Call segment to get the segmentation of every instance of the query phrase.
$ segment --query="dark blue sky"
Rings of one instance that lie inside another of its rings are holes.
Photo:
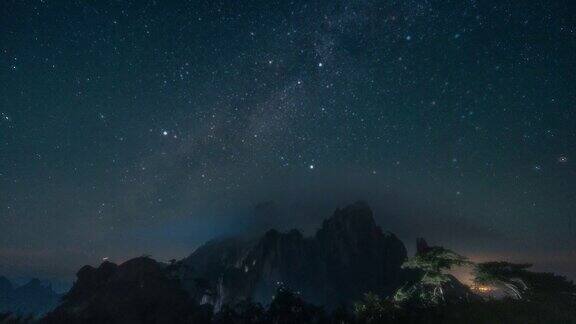
[[[419,0],[397,1],[25,1],[8,0],[0,2],[0,274],[68,278],[84,263],[97,263],[105,256],[117,261],[147,253],[162,260],[188,255],[199,243],[216,236],[250,232],[258,221],[250,214],[255,203],[272,200],[279,206],[278,228],[297,227],[310,231],[335,208],[359,199],[370,202],[382,227],[397,233],[411,249],[416,235],[478,259],[506,259],[536,263],[537,268],[576,276],[576,57],[576,20],[572,1],[451,1]]]

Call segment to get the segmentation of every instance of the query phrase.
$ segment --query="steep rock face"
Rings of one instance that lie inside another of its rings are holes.
[[[179,263],[175,269],[176,276],[180,278],[184,286],[197,300],[214,305],[217,310],[225,303],[249,299],[268,303],[279,282],[292,286],[308,281],[313,272],[310,265],[318,258],[314,253],[315,249],[311,245],[311,241],[304,238],[299,231],[293,230],[287,233],[281,233],[275,230],[269,230],[259,240],[245,241],[237,239],[229,239],[210,242],[196,250],[193,254]]]
[[[322,228],[312,238],[304,238],[297,229],[286,233],[270,230],[261,238],[253,241],[225,240],[206,244],[180,263],[179,276],[189,291],[199,299],[215,305],[217,310],[224,303],[235,302],[244,299],[252,299],[265,303],[269,302],[278,284],[282,284],[301,293],[305,299],[331,307],[361,297],[363,293],[370,291],[384,295],[389,295],[404,282],[404,271],[399,268],[406,257],[406,250],[402,242],[392,234],[383,232],[375,223],[370,208],[364,203],[358,202],[334,213],[332,217],[324,221]]]
[[[404,245],[396,236],[390,233],[383,233],[380,227],[376,225],[370,208],[364,202],[358,202],[341,210],[337,210],[332,217],[324,221],[322,228],[317,232],[316,239],[320,247],[321,255],[324,262],[323,276],[327,279],[327,295],[332,297],[332,302],[343,302],[351,297],[356,298],[369,291],[376,292],[383,295],[389,295],[398,287],[398,283],[402,281],[402,272],[399,268],[407,255]]]
[[[172,279],[167,275],[166,266],[148,258],[143,257],[130,260],[118,266],[107,261],[97,268],[85,266],[77,274],[77,280],[68,294],[64,296],[62,304],[46,316],[45,321],[49,323],[180,323],[189,322],[198,315],[198,306],[191,297],[179,286],[178,282]]]
[[[24,315],[33,314],[40,315],[54,308],[58,303],[60,296],[52,289],[50,285],[46,285],[37,279],[33,279],[24,285],[16,288],[6,277],[0,277],[0,312],[10,312]]]
[[[315,242],[309,239],[305,239],[299,231],[293,230],[287,233],[281,233],[271,229],[264,236],[248,253],[242,263],[242,269],[252,283],[250,294],[252,298],[267,303],[280,284],[295,288],[309,296],[318,289],[316,285],[317,280],[315,271],[318,267],[319,259]]]
[[[251,248],[256,242],[243,240],[235,238],[211,241],[198,248],[193,254],[178,263],[170,269],[172,276],[179,279],[183,288],[190,293],[193,298],[203,303],[214,304],[218,309],[224,301],[240,299],[249,297],[250,286],[242,271],[242,261]]]

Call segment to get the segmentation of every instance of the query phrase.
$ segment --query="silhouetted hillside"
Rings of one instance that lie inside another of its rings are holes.
[[[70,292],[64,296],[62,304],[45,318],[46,323],[183,323],[192,321],[200,313],[198,303],[194,300],[180,287],[178,282],[169,277],[164,265],[146,257],[141,257],[127,261],[119,266],[106,261],[97,268],[86,266],[77,273],[77,280]]]
[[[58,303],[60,297],[49,285],[43,284],[39,279],[33,279],[21,286],[16,286],[9,280],[5,277],[0,276],[0,313],[5,312],[9,312],[19,314],[42,314],[53,309]]]

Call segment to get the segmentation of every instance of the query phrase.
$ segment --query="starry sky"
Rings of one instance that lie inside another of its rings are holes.
[[[476,260],[502,259],[535,263],[536,268],[576,277],[576,23],[573,1],[451,0],[183,1],[3,0],[0,5],[0,275],[71,279],[82,264],[97,264],[105,257],[117,262],[147,253],[160,260],[184,257],[205,240],[226,235],[250,235],[270,225],[283,229],[297,227],[310,234],[334,209],[360,199],[372,205],[378,224],[398,235],[412,251],[415,237],[424,235],[431,244],[442,244]],[[254,206],[265,201],[274,201],[274,221],[253,215]]]

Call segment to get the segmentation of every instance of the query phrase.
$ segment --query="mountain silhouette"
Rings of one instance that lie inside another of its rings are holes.
[[[371,209],[363,202],[358,202],[338,210],[325,221],[313,237],[304,237],[297,229],[282,233],[271,229],[260,237],[250,240],[232,238],[207,242],[185,259],[168,265],[153,260],[147,257],[136,258],[119,265],[106,261],[97,268],[85,265],[77,274],[77,280],[72,288],[63,298],[62,304],[45,319],[49,322],[57,323],[78,320],[126,323],[138,323],[142,317],[176,322],[203,315],[201,304],[208,305],[218,311],[225,305],[251,300],[266,304],[271,301],[279,285],[290,287],[306,300],[330,307],[335,307],[359,298],[368,291],[388,296],[406,281],[410,273],[400,268],[407,255],[404,245],[395,235],[383,231],[375,223]]]
[[[279,311],[296,316],[290,309],[296,307],[314,318],[321,317],[323,311],[310,304],[321,305],[326,309],[336,309],[340,306],[350,307],[353,302],[362,299],[368,291],[388,298],[401,287],[417,282],[421,272],[401,268],[408,255],[405,246],[394,234],[384,231],[375,223],[372,211],[365,202],[357,202],[332,213],[312,237],[305,237],[297,230],[282,232],[273,229],[254,239],[232,238],[210,241],[196,249],[191,255],[181,260],[165,264],[146,257],[135,258],[119,265],[109,262],[102,263],[99,267],[85,266],[79,270],[73,287],[62,299],[62,303],[43,319],[48,323],[208,323],[213,313],[218,318],[241,316],[235,313],[240,308],[258,318],[264,318],[263,310],[256,305],[269,305],[267,316],[274,318]],[[469,289],[454,279],[446,288],[452,286],[461,293],[468,293]]]
[[[375,223],[371,210],[365,202],[358,202],[334,212],[333,216],[325,220],[315,236],[306,238],[297,229],[282,233],[271,229],[261,237],[253,240],[230,239],[208,242],[178,264],[179,277],[188,291],[192,293],[196,299],[211,303],[218,309],[224,304],[249,299],[264,303],[269,302],[279,283],[298,291],[307,300],[331,307],[359,298],[367,291],[385,295],[389,295],[405,281],[408,273],[400,268],[407,255],[404,245],[394,234],[384,232]],[[203,279],[200,283],[197,278]]]
[[[21,286],[16,286],[6,277],[0,276],[0,313],[8,312],[25,315],[32,314],[40,315],[53,309],[58,303],[60,295],[55,292],[50,285],[43,284],[39,279],[32,279],[27,283]]]

